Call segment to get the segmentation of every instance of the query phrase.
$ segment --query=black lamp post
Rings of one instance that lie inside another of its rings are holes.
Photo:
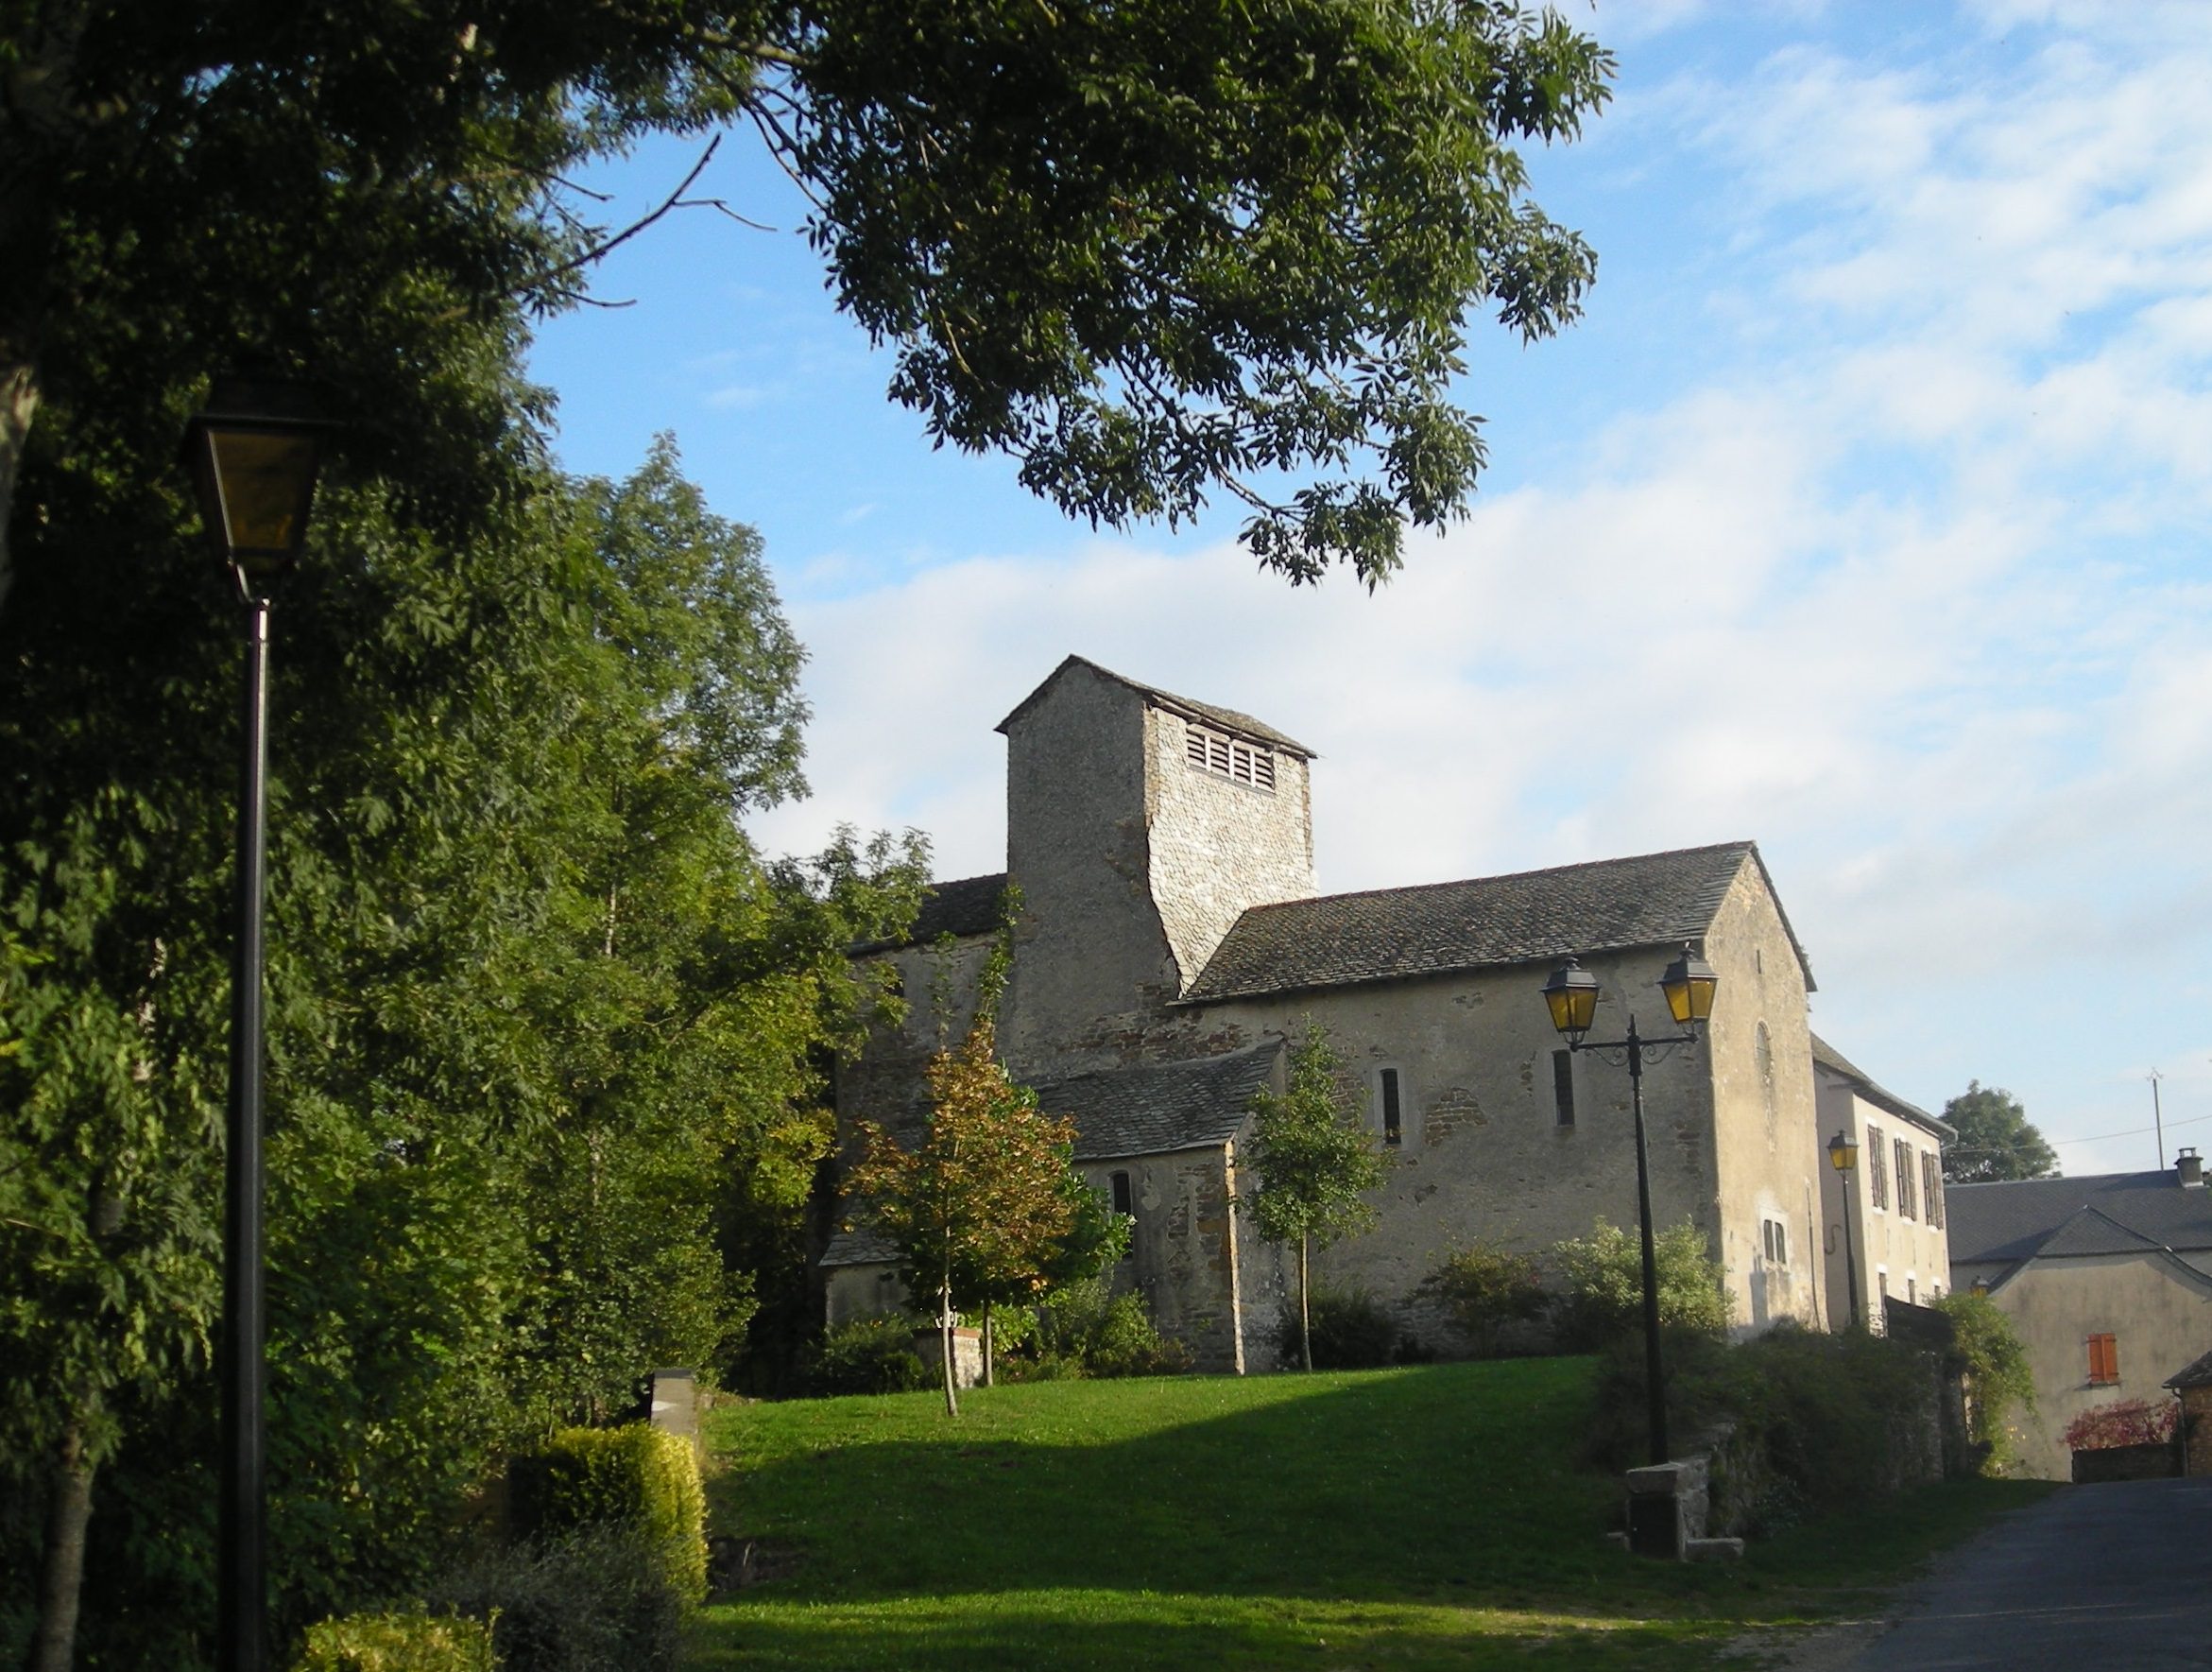
[[[266,1652],[263,1215],[263,967],[270,582],[296,562],[304,538],[325,424],[293,387],[220,379],[186,431],[185,449],[197,480],[206,531],[247,607],[247,648],[231,1022],[223,1316],[219,1340],[222,1463],[219,1510],[217,1663],[223,1672],[262,1672]]]
[[[1827,1155],[1832,1167],[1840,1176],[1843,1205],[1844,1250],[1846,1256],[1847,1290],[1849,1302],[1848,1324],[1856,1328],[1859,1322],[1859,1299],[1851,1210],[1854,1183],[1853,1173],[1858,1162],[1860,1146],[1847,1126],[1840,1129],[1828,1143]]]
[[[1631,1077],[1637,1160],[1648,1407],[1649,1461],[1655,1464],[1669,1460],[1655,1251],[1650,1194],[1648,1150],[1641,1091],[1642,1071],[1647,1058],[1656,1060],[1677,1046],[1695,1043],[1710,1013],[1717,977],[1710,966],[1685,943],[1682,953],[1663,973],[1660,986],[1679,1032],[1648,1040],[1640,1037],[1633,1012],[1623,1041],[1587,1042],[1599,991],[1598,980],[1570,957],[1542,988],[1555,1028],[1567,1038],[1570,1050],[1620,1054]]]

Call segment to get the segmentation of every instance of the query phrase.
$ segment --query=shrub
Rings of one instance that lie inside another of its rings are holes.
[[[307,1629],[302,1651],[293,1672],[498,1672],[491,1629],[485,1622],[457,1615],[437,1616],[419,1612],[354,1615],[323,1621]]]
[[[689,1606],[705,1600],[707,1566],[704,1496],[695,1457],[689,1441],[643,1422],[614,1429],[565,1429],[535,1457],[517,1459],[510,1471],[510,1509],[516,1530],[526,1539],[547,1542],[582,1528],[611,1525],[631,1528],[659,1555],[675,1595]]]
[[[1514,1324],[1533,1322],[1546,1314],[1552,1301],[1542,1284],[1539,1264],[1533,1255],[1514,1252],[1480,1240],[1452,1253],[1423,1281],[1422,1289],[1436,1299],[1478,1357],[1496,1356],[1505,1331]]]
[[[1191,1368],[1191,1354],[1181,1343],[1161,1336],[1147,1311],[1141,1295],[1134,1290],[1114,1291],[1109,1274],[1102,1273],[1056,1288],[1036,1311],[1036,1326],[1025,1355],[1009,1355],[999,1367],[1010,1380],[1055,1380],[1080,1377],[1106,1378],[1182,1373]]]
[[[612,1524],[585,1527],[563,1536],[488,1549],[449,1574],[434,1593],[433,1602],[489,1620],[502,1672],[674,1672],[680,1666],[685,1603],[670,1581],[662,1550],[633,1525]]]
[[[890,1393],[921,1390],[935,1386],[935,1377],[913,1347],[913,1321],[902,1317],[891,1316],[852,1321],[831,1329],[808,1354],[804,1372],[807,1390],[817,1396]]]
[[[2176,1407],[2170,1401],[2154,1406],[2140,1399],[2113,1402],[2083,1410],[2069,1422],[2063,1434],[2063,1442],[2072,1451],[2090,1451],[2137,1445],[2167,1444],[2172,1440],[2176,1427]]]
[[[1985,1296],[1955,1292],[1940,1297],[1933,1305],[1950,1319],[1954,1327],[1954,1348],[1967,1377],[1969,1438],[1984,1449],[1981,1472],[1993,1475],[2003,1474],[2017,1456],[2017,1434],[2009,1419],[2015,1408],[2032,1413],[2036,1407],[2034,1389],[2024,1349],[2008,1316]]]
[[[1387,1307],[1364,1291],[1314,1289],[1308,1305],[1312,1367],[1319,1370],[1380,1368],[1400,1361],[1402,1348],[1413,1347],[1407,1360],[1420,1355],[1417,1344],[1401,1341],[1397,1320]],[[1287,1302],[1275,1338],[1280,1363],[1287,1369],[1300,1365],[1298,1317],[1294,1303]]]
[[[1642,1278],[1640,1237],[1599,1219],[1588,1236],[1561,1242],[1551,1250],[1564,1287],[1554,1313],[1562,1344],[1586,1351],[1597,1349],[1641,1327]],[[1731,1301],[1716,1263],[1707,1256],[1706,1235],[1688,1221],[1657,1232],[1654,1240],[1659,1311],[1663,1329],[1718,1336],[1727,1328]]]

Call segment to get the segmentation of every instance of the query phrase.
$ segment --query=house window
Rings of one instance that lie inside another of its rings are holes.
[[[1378,1085],[1383,1144],[1388,1146],[1397,1147],[1402,1146],[1403,1134],[1399,1073],[1398,1069],[1385,1067],[1378,1072]]]
[[[1892,1140],[1895,1165],[1897,1210],[1901,1216],[1910,1218],[1916,1217],[1914,1184],[1912,1175],[1913,1150],[1904,1139]]]
[[[1906,1298],[1909,1303],[1916,1303],[1917,1299],[1916,1288],[1916,1280],[1913,1274],[1908,1272],[1906,1280]]]
[[[1575,1123],[1574,1091],[1572,1070],[1572,1052],[1566,1050],[1552,1052],[1552,1074],[1554,1092],[1556,1124],[1563,1128],[1571,1128]]]
[[[2109,1334],[2096,1334],[2088,1336],[2089,1383],[2094,1386],[2117,1385],[2119,1381],[2116,1336]]]
[[[1766,1259],[1770,1266],[1786,1267],[1790,1264],[1786,1225],[1779,1220],[1766,1219],[1762,1221],[1762,1238]]]
[[[1869,1160],[1868,1190],[1870,1205],[1876,1209],[1886,1209],[1888,1205],[1888,1189],[1884,1142],[1880,1129],[1870,1125],[1866,1129],[1865,1147]]]
[[[1276,785],[1276,765],[1273,753],[1266,749],[1189,723],[1186,728],[1186,759],[1192,768],[1213,772],[1260,789],[1273,791]]]
[[[1932,1151],[1922,1151],[1921,1163],[1925,1221],[1931,1228],[1942,1229],[1945,1223],[1943,1202],[1941,1163],[1939,1153]]]
[[[1113,1213],[1130,1219],[1129,1235],[1124,1248],[1123,1259],[1132,1259],[1135,1254],[1136,1233],[1133,1207],[1133,1194],[1130,1176],[1126,1171],[1116,1171],[1110,1175],[1109,1185]]]

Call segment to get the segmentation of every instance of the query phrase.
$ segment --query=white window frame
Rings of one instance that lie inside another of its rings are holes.
[[[1185,721],[1185,760],[1189,767],[1272,795],[1277,787],[1277,770],[1273,750],[1194,721]]]

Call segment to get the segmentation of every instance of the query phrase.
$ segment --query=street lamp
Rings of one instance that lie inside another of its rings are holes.
[[[1660,986],[1679,1033],[1650,1039],[1641,1037],[1632,1012],[1623,1041],[1588,1042],[1599,989],[1598,980],[1571,957],[1554,973],[1542,989],[1554,1026],[1573,1051],[1593,1050],[1625,1063],[1631,1078],[1638,1176],[1650,1463],[1669,1461],[1655,1252],[1650,1193],[1648,1149],[1641,1087],[1645,1060],[1660,1059],[1677,1046],[1694,1043],[1709,1017],[1718,979],[1712,968],[1687,944],[1662,974]]]
[[[304,539],[323,435],[329,430],[297,387],[218,378],[205,408],[190,420],[185,440],[208,536],[247,605],[247,647],[231,993],[223,1319],[220,1341],[222,1461],[219,1510],[217,1663],[223,1672],[262,1672],[266,1646],[263,1216],[263,967],[270,582],[296,562]]]
[[[1852,1175],[1858,1162],[1860,1146],[1847,1127],[1839,1130],[1828,1143],[1827,1155],[1832,1168],[1839,1174],[1843,1204],[1843,1221],[1849,1307],[1848,1323],[1855,1328],[1859,1321],[1859,1301],[1851,1212],[1853,1186]]]

